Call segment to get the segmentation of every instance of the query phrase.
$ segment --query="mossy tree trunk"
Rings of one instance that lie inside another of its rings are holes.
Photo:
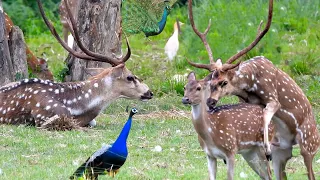
[[[92,51],[102,54],[106,54],[114,57],[118,54],[120,54],[121,48],[121,14],[120,10],[121,6],[121,0],[79,0],[78,14],[77,19],[77,24],[79,33],[82,41],[87,48]],[[86,68],[109,67],[110,65],[106,63],[95,62],[82,60],[77,58],[71,57],[67,62],[70,69],[69,76],[65,79],[68,81],[77,81],[86,79],[87,76],[85,72]],[[74,45],[74,49],[78,50],[78,46]]]
[[[6,34],[5,21],[3,9],[1,0],[0,1],[0,86],[2,86],[9,83],[13,81],[13,76],[12,74],[13,70],[12,61],[11,61],[9,49],[8,42]]]

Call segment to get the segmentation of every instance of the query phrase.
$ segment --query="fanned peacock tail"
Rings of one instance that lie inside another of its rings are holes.
[[[122,3],[122,9],[121,9],[123,24],[122,24],[124,32],[128,35],[135,34],[143,32],[147,36],[157,35],[164,29],[164,25],[162,29],[159,28],[166,22],[160,22],[162,21],[164,13],[169,13],[171,5],[178,0],[170,0],[172,1],[166,0],[123,0]],[[165,19],[166,21],[166,16]]]

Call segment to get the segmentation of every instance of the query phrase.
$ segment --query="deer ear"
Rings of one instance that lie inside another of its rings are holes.
[[[195,81],[196,79],[195,73],[194,72],[190,72],[188,76],[187,77],[188,81]]]
[[[222,68],[222,63],[221,59],[217,59],[216,63],[214,64],[216,65],[218,69]]]
[[[114,67],[113,66],[112,73],[112,77],[116,77],[114,78],[122,76],[125,65],[124,64],[120,64],[118,65]]]
[[[212,74],[214,73],[211,73],[205,77],[204,80],[206,82],[210,81],[212,78]]]

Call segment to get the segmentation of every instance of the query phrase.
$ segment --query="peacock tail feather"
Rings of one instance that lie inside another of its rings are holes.
[[[148,34],[159,34],[161,31],[159,23],[163,17],[165,9],[169,11],[170,7],[178,0],[170,0],[172,1],[164,0],[122,0],[122,7],[121,11],[122,17],[122,25],[124,32],[128,35],[133,34],[137,34],[143,32],[148,36]]]

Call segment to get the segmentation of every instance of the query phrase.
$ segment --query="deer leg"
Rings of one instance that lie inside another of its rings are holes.
[[[268,131],[268,127],[272,118],[276,112],[277,112],[280,107],[280,103],[277,101],[272,101],[268,103],[267,103],[266,107],[263,110],[264,129],[264,143],[265,147],[266,155],[271,155],[271,149],[268,136],[269,132]]]
[[[243,158],[246,160],[249,165],[260,177],[262,179],[268,180],[271,179],[271,175],[270,168],[268,160],[267,160],[262,148],[258,147],[255,147],[251,150],[245,153],[242,153]]]
[[[311,154],[304,152],[301,151],[301,155],[302,155],[304,159],[304,163],[307,168],[308,178],[310,180],[315,180],[315,177],[312,165],[313,157],[314,159],[314,154]]]
[[[228,156],[227,159],[227,168],[228,180],[233,180],[234,178],[233,179],[234,175],[234,165],[235,159],[234,154],[232,154]]]
[[[214,157],[210,157],[212,156],[207,155],[208,166],[209,178],[211,180],[215,180],[216,178],[217,163],[217,159]]]
[[[301,132],[304,132],[301,134],[297,134],[296,140],[298,141],[300,148],[300,152],[303,157],[304,161],[304,163],[307,169],[308,179],[311,180],[315,180],[315,177],[313,169],[312,162],[317,151],[318,151],[319,145],[319,133],[316,127],[316,124],[314,124],[308,123],[314,121],[307,118],[306,123],[300,126]]]
[[[279,180],[287,179],[287,178],[286,174],[285,169],[287,162],[292,156],[292,146],[288,148],[283,149],[280,147],[276,146],[272,146],[272,154],[273,158],[272,160],[272,164],[276,179]]]

